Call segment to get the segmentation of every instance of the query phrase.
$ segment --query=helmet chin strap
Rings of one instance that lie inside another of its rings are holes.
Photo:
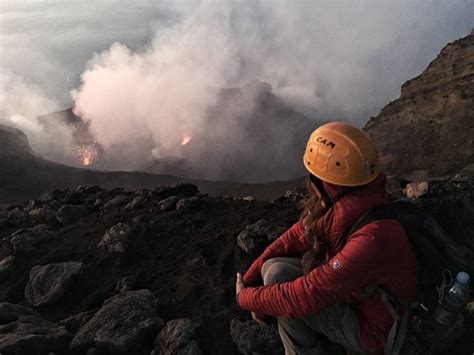
[[[329,196],[324,187],[323,181],[316,176],[312,174],[310,174],[310,180],[320,192],[322,198],[328,206],[328,208],[332,207],[334,204],[345,196],[351,193],[357,189],[360,187],[358,186],[354,186],[356,187],[349,188],[332,198],[330,197]]]

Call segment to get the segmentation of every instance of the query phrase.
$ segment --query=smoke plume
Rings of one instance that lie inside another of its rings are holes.
[[[249,142],[249,130],[242,127],[243,113],[260,106],[259,97],[247,95],[245,101],[238,99],[238,106],[224,109],[230,116],[217,125],[207,117],[217,104],[220,88],[244,86],[256,79],[269,83],[275,96],[311,119],[322,120],[340,119],[362,124],[391,100],[397,97],[401,83],[420,73],[446,43],[467,34],[471,30],[473,3],[464,1],[415,1],[385,2],[370,0],[357,2],[347,1],[251,1],[163,1],[159,6],[152,2],[142,2],[138,5],[115,1],[97,1],[97,8],[92,10],[88,3],[75,2],[75,12],[86,13],[81,23],[71,11],[70,22],[85,44],[86,34],[96,33],[105,15],[114,26],[104,31],[104,38],[80,49],[72,45],[74,36],[68,31],[62,52],[70,53],[61,60],[51,55],[59,49],[37,57],[45,67],[44,57],[51,58],[63,78],[72,78],[67,84],[54,87],[73,89],[71,95],[75,112],[89,124],[89,129],[104,151],[99,168],[131,170],[142,168],[154,160],[162,162],[161,166],[169,167],[168,161],[181,162],[189,168],[181,171],[202,177],[219,179],[228,177],[218,168],[234,158],[236,150],[250,159],[279,149],[280,139],[267,143],[264,154]],[[287,160],[300,160],[298,146],[286,153],[278,152],[280,166],[271,172],[262,164],[257,165],[252,180],[267,180],[292,176],[283,174]],[[271,123],[264,127],[255,127],[256,131],[272,131],[276,137],[285,137],[286,132]],[[91,52],[95,52],[83,72],[76,69]],[[18,67],[11,56],[6,64],[27,72],[26,66]],[[192,138],[186,146],[182,145],[184,135]],[[248,166],[235,159],[236,169]],[[36,74],[37,81],[43,83],[44,78]],[[120,17],[121,10],[131,16]]]

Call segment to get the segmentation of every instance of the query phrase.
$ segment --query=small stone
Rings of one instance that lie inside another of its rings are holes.
[[[125,292],[127,291],[131,291],[135,285],[137,281],[137,276],[135,275],[130,275],[122,278],[118,281],[115,287],[115,291],[119,293]]]
[[[24,211],[28,212],[29,211],[30,211],[36,207],[37,207],[37,204],[35,200],[29,200],[25,208],[24,207]]]
[[[177,211],[184,210],[189,210],[194,209],[198,207],[202,204],[202,200],[197,197],[191,197],[189,198],[181,199],[177,202],[176,207]]]
[[[125,209],[130,210],[134,210],[143,206],[146,200],[143,196],[137,196],[130,202],[125,206]]]
[[[29,281],[25,289],[25,297],[32,306],[38,306],[52,304],[60,299],[71,284],[74,278],[80,274],[83,264],[80,262],[68,262],[64,263],[54,263],[43,266],[34,266],[31,270],[29,277]]]
[[[90,210],[85,206],[77,205],[71,205],[67,204],[62,206],[59,210],[56,215],[58,221],[63,224],[67,224],[72,223],[88,215]]]
[[[7,218],[12,219],[19,219],[24,217],[25,215],[25,214],[20,208],[16,207],[15,208],[9,211],[7,215]]]
[[[122,206],[128,203],[130,200],[129,196],[123,195],[118,195],[106,203],[105,204],[102,208],[103,209],[109,209]]]
[[[165,199],[159,202],[158,205],[159,208],[164,211],[167,210],[175,209],[176,207],[177,202],[180,200],[178,196],[172,196],[170,197]]]
[[[415,182],[407,184],[405,190],[405,194],[408,198],[412,199],[416,199],[421,197],[427,195],[429,191],[429,184],[426,180],[421,182]]]
[[[128,224],[122,223],[118,223],[112,227],[106,232],[101,241],[98,245],[99,248],[104,250],[109,253],[124,253],[129,243],[129,240],[132,234],[132,228]]]
[[[2,281],[8,274],[8,270],[13,266],[15,261],[15,257],[12,255],[8,255],[10,256],[7,256],[0,261],[0,281]]]
[[[242,198],[242,200],[252,202],[250,201],[254,201],[254,197],[250,196],[246,196]]]
[[[51,193],[45,192],[45,194],[44,192],[40,198],[40,201],[46,203],[48,203],[54,200],[54,198]]]

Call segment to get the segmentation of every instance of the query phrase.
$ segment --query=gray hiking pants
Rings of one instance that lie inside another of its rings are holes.
[[[341,303],[322,310],[315,315],[304,318],[277,318],[278,322],[278,330],[284,346],[286,355],[320,355],[325,353],[318,338],[318,333],[327,336],[329,340],[344,345],[347,349],[364,355],[366,352],[361,340],[357,316],[356,312],[347,304]],[[266,261],[263,265],[261,271],[265,286],[266,285],[291,281],[303,275],[300,258],[277,257]]]

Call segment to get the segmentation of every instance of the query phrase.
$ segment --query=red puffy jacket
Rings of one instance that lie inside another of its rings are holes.
[[[413,299],[416,293],[417,263],[413,249],[401,225],[395,220],[380,220],[367,225],[354,233],[344,242],[344,235],[365,212],[377,206],[389,203],[389,198],[385,191],[385,177],[381,175],[371,183],[348,194],[338,201],[333,206],[318,222],[318,230],[325,240],[329,261],[294,281],[266,286],[245,288],[238,294],[238,303],[243,309],[277,317],[289,317],[300,318],[316,314],[322,309],[340,302],[354,303],[357,307],[359,323],[362,340],[370,354],[383,354],[387,335],[393,323],[393,319],[382,302],[380,295],[376,293],[368,296],[362,294],[369,286],[378,285],[389,291],[391,295],[399,299]],[[279,256],[301,256],[311,248],[305,237],[302,223],[298,222],[270,245],[252,265],[244,276],[244,284],[249,285],[261,285],[262,281],[260,272],[262,264],[267,260]],[[324,183],[325,190],[330,197],[335,197],[347,188]],[[403,314],[404,310],[400,305],[399,312]]]

